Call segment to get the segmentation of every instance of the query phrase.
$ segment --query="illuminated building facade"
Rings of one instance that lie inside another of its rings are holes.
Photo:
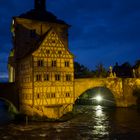
[[[19,98],[20,112],[24,113],[28,115],[33,115],[46,116],[50,118],[59,118],[64,114],[72,110],[74,99],[74,69],[73,60],[74,58],[68,48],[68,31],[69,25],[63,21],[58,19],[51,13],[47,11],[45,5],[46,5],[45,0],[34,0],[34,9],[17,17],[13,17],[12,25],[11,29],[13,36],[13,42],[14,46],[10,53],[8,66],[9,70],[9,82],[15,82],[18,88]]]

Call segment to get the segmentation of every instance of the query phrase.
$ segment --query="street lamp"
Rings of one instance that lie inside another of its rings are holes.
[[[94,98],[99,102],[103,101],[102,100],[102,97],[99,95],[98,95]]]

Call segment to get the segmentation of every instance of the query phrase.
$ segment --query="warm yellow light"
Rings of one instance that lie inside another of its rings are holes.
[[[102,97],[99,95],[94,98],[99,102],[102,101]]]

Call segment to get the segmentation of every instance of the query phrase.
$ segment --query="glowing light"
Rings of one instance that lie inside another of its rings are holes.
[[[94,98],[99,102],[103,101],[102,100],[102,97],[99,95]]]

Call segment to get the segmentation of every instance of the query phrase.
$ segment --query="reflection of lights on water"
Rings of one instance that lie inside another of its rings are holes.
[[[101,105],[97,105],[99,106],[96,106],[96,110],[102,110],[102,106]]]
[[[99,137],[104,137],[109,135],[108,128],[108,123],[106,121],[106,116],[101,105],[97,105],[99,106],[96,106],[95,111],[95,118],[94,118],[96,121],[94,125],[94,127],[93,134],[96,135],[101,136]]]
[[[102,115],[102,108],[99,104],[96,108],[96,116],[98,117]]]

